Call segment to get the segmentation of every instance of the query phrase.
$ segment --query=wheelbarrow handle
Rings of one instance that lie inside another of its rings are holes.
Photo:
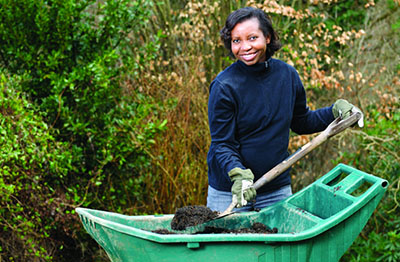
[[[253,185],[256,190],[274,179],[285,171],[296,162],[327,140],[329,138],[343,131],[349,127],[355,124],[363,115],[359,112],[354,112],[347,118],[342,120],[340,117],[335,119],[327,128],[309,142],[283,161],[259,178]],[[233,209],[236,205],[238,201],[233,201],[228,208],[217,217],[225,216],[231,213]]]

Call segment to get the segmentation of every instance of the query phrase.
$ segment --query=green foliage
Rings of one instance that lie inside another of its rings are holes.
[[[364,20],[366,16],[367,10],[363,7],[370,2],[367,0],[361,1],[341,1],[336,4],[324,5],[320,11],[325,11],[327,15],[327,20],[325,21],[328,27],[332,28],[333,25],[338,25],[344,28],[345,30],[358,29],[362,26],[365,20]]]
[[[373,262],[378,261],[391,262],[395,262],[400,260],[400,254],[398,251],[400,248],[399,242],[400,238],[399,229],[398,226],[396,231],[376,232],[374,231],[369,234],[368,239],[365,239],[361,237],[357,238],[355,242],[352,247],[352,252],[350,256],[347,256],[345,261],[362,261],[366,262],[368,261]],[[398,219],[396,223],[400,222]]]
[[[395,110],[386,116],[380,114],[373,106],[367,110],[371,113],[371,118],[366,121],[366,127],[365,131],[360,133],[361,146],[365,152],[361,155],[354,155],[353,158],[359,168],[363,170],[371,170],[373,174],[389,181],[390,185],[385,198],[383,199],[379,209],[374,215],[374,220],[363,230],[363,235],[368,237],[367,239],[359,238],[352,249],[346,257],[350,261],[398,261],[400,258],[400,249],[399,243],[400,231],[398,213],[400,206],[398,199],[400,199],[399,187],[400,161],[399,155],[400,151],[400,140],[399,136],[400,124],[400,110]]]
[[[394,10],[398,8],[398,4],[393,0],[387,0],[386,3],[388,8],[392,10]]]
[[[142,131],[147,139],[159,129],[157,122],[149,125],[141,121],[153,113],[152,101],[143,96],[135,101],[137,97],[133,94],[133,99],[123,95],[124,90],[121,85],[127,71],[131,69],[140,69],[139,65],[154,57],[157,47],[150,43],[145,45],[145,49],[140,49],[136,57],[131,57],[129,45],[133,43],[138,44],[138,39],[129,37],[148,20],[147,2],[140,1],[106,1],[102,3],[94,1],[1,1],[2,18],[0,38],[2,47],[1,62],[11,73],[26,73],[27,81],[22,84],[21,90],[28,93],[38,103],[47,123],[58,130],[58,139],[70,142],[81,152],[82,159],[75,163],[84,177],[96,186],[101,185],[106,177],[114,173],[126,175],[136,171],[131,170],[143,164],[140,146],[148,146],[151,141],[139,141],[138,136]],[[72,190],[77,201],[82,192]],[[103,201],[105,196],[99,196],[98,200]],[[66,181],[69,185],[75,181]]]
[[[6,261],[23,261],[28,257],[36,257],[43,261],[48,261],[52,260],[51,249],[57,249],[57,242],[48,243],[48,239],[54,230],[61,230],[56,221],[62,217],[68,201],[62,202],[61,195],[57,192],[60,188],[59,183],[76,170],[72,164],[74,157],[68,143],[56,141],[49,126],[43,121],[42,116],[37,107],[30,103],[22,93],[15,90],[21,79],[8,76],[8,75],[0,71],[0,110],[2,117],[0,121],[0,213],[0,250],[7,251]]]
[[[18,232],[34,235],[44,230],[42,234],[29,242],[37,248],[21,256],[22,261],[36,255],[36,250],[46,255],[46,260],[70,261],[81,255],[73,244],[74,238],[85,238],[83,228],[74,229],[79,221],[72,213],[74,207],[82,205],[122,212],[140,212],[131,208],[133,202],[141,202],[146,196],[142,183],[149,174],[145,171],[150,164],[146,151],[154,144],[154,136],[165,128],[166,121],[158,120],[157,101],[140,93],[133,85],[144,65],[156,57],[159,49],[158,35],[145,40],[136,34],[149,18],[150,2],[143,0],[132,1],[124,0],[115,1],[73,0],[52,1],[32,0],[0,0],[0,64],[12,75],[21,75],[16,84],[4,77],[2,81],[17,94],[26,94],[31,101],[36,113],[40,112],[40,119],[33,119],[44,126],[31,127],[24,124],[34,121],[22,111],[29,109],[23,108],[18,113],[8,105],[3,106],[12,118],[17,118],[24,122],[11,132],[12,122],[4,122],[4,130],[9,136],[3,137],[8,146],[1,148],[13,152],[4,160],[8,167],[17,161],[21,161],[19,169],[4,170],[1,182],[4,189],[2,207],[24,187],[26,197],[36,195],[27,205],[31,210],[21,215],[13,209],[20,208],[17,199],[6,210],[4,229],[15,239],[19,238]],[[59,217],[39,212],[55,198],[59,200],[52,202]],[[10,220],[28,219],[24,228],[14,229],[13,225],[5,223]],[[17,151],[13,150],[18,139],[41,139],[19,143],[24,147]],[[51,238],[48,244],[39,247],[36,242],[47,237]],[[51,137],[35,132],[30,130],[48,131]],[[30,217],[37,212],[41,223]],[[3,248],[7,255],[15,254],[13,250]],[[53,247],[59,242],[62,249]],[[64,147],[57,149],[52,143]],[[7,239],[1,239],[0,243],[7,243]],[[24,244],[15,247],[23,249]],[[11,219],[10,213],[17,214]],[[34,172],[33,163],[38,170]]]

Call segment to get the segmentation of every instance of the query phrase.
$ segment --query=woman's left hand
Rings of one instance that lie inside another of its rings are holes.
[[[351,113],[359,112],[361,113],[361,117],[359,121],[358,120],[358,125],[359,127],[363,127],[364,126],[363,117],[364,119],[363,114],[360,109],[356,107],[344,99],[338,99],[334,104],[332,110],[332,112],[335,118],[342,117],[340,118],[345,119],[351,115]]]

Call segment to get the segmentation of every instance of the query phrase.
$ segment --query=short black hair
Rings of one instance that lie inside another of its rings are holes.
[[[221,29],[220,34],[221,40],[223,41],[225,48],[229,50],[230,56],[234,57],[234,56],[231,50],[231,43],[232,39],[231,37],[231,33],[234,27],[239,23],[247,20],[253,18],[257,18],[260,25],[260,29],[263,33],[265,37],[270,36],[270,42],[267,46],[267,50],[266,52],[267,58],[271,57],[272,55],[282,47],[277,34],[273,28],[271,21],[268,15],[262,10],[257,8],[249,7],[245,7],[232,12],[226,19],[225,26]]]

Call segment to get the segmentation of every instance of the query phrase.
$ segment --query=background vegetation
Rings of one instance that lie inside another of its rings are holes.
[[[210,141],[207,120],[208,84],[220,71],[232,62],[219,39],[219,30],[232,10],[248,5],[260,7],[269,13],[284,45],[275,56],[296,67],[306,88],[310,108],[329,105],[339,98],[346,98],[361,108],[365,115],[366,126],[362,129],[351,129],[333,139],[294,166],[292,174],[294,192],[301,189],[341,162],[389,180],[389,190],[364,230],[344,257],[342,261],[398,261],[400,257],[399,199],[400,179],[400,112],[399,107],[400,77],[400,3],[394,0],[366,1],[282,1],[184,0],[170,1],[134,0],[103,1],[87,0],[0,0],[0,261],[107,261],[105,254],[83,229],[74,209],[81,206],[133,215],[163,213],[173,213],[178,206],[205,204],[207,183],[206,155]],[[289,150],[293,151],[313,137],[292,135]]]

